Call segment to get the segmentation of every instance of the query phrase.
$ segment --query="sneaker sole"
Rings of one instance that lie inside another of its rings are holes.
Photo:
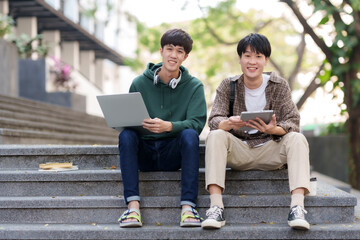
[[[308,230],[310,229],[310,225],[307,221],[300,219],[295,219],[297,220],[289,221],[288,220],[288,224],[291,228],[301,230]]]
[[[205,229],[219,229],[224,226],[226,221],[219,221],[221,222],[211,219],[209,220],[204,220],[206,221],[202,222],[201,227]]]

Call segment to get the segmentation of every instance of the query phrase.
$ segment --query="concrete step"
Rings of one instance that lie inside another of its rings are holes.
[[[105,166],[104,164],[103,169],[97,169],[81,170],[61,172],[46,172],[35,170],[23,170],[21,169],[0,171],[0,196],[75,196],[79,194],[86,196],[119,195],[123,195],[123,189],[121,173],[120,169],[111,169],[117,166]],[[254,171],[238,172],[228,170],[226,176],[226,194],[234,195],[249,194],[284,194],[289,192],[289,189],[286,170],[272,171],[265,172],[259,171]],[[174,172],[140,172],[139,175],[141,196],[178,196],[181,191],[181,171]],[[205,176],[204,169],[200,169],[199,178],[199,194],[207,194],[205,187]]]
[[[108,127],[103,117],[94,116],[63,107],[22,98],[0,95],[0,144],[102,144],[106,145],[111,144],[117,144],[118,132]]]
[[[97,168],[101,168],[114,165],[119,167],[119,152],[117,144],[119,139],[116,137],[113,144],[101,145],[41,145],[42,144],[34,145],[0,145],[0,168],[11,169],[18,169],[20,165],[22,169],[29,168],[37,169],[39,163],[59,161],[64,162],[70,161],[79,164],[83,162],[80,166],[87,169]],[[51,137],[50,133],[26,132],[28,131],[17,131],[9,129],[0,129],[0,132],[6,136],[12,136],[22,138],[31,137],[31,134],[42,134]],[[204,168],[205,166],[204,160],[205,150],[205,145],[200,143],[200,167]],[[102,161],[101,165],[92,165],[92,159],[101,157]],[[70,141],[73,136],[65,137],[68,135],[62,135],[63,139]],[[94,144],[103,144],[96,139],[88,139],[94,141]],[[45,144],[52,143],[50,142],[46,142]],[[55,133],[54,138],[57,136]],[[89,158],[84,161],[85,158]]]
[[[25,113],[40,116],[54,117],[60,119],[65,119],[77,121],[81,120],[84,122],[90,122],[95,123],[104,124],[104,119],[101,117],[90,115],[83,112],[79,112],[71,109],[55,105],[27,99],[19,97],[12,97],[8,96],[0,95],[0,109],[20,113]]]
[[[4,128],[20,130],[25,130],[36,131],[43,132],[41,131],[47,132],[78,135],[87,135],[102,136],[114,138],[117,138],[118,133],[110,128],[100,129],[94,129],[91,125],[75,126],[61,125],[54,123],[31,121],[22,120],[0,117],[0,125]]]
[[[0,197],[0,223],[94,223],[114,223],[122,212],[126,210],[126,206],[123,200],[122,196],[82,196],[80,192],[78,196],[14,197]],[[225,214],[226,220],[229,224],[236,223],[260,223],[264,222],[273,223],[286,223],[289,210],[290,200],[290,194],[284,194],[282,195],[224,195]],[[319,184],[318,195],[306,197],[305,202],[305,206],[308,212],[307,218],[310,223],[315,224],[319,224],[328,222],[333,223],[349,223],[354,221],[354,209],[357,200],[354,196],[326,184]],[[143,196],[142,201],[141,210],[144,222],[150,224],[162,223],[163,224],[174,224],[179,221],[180,209],[179,205],[180,201],[180,196]],[[209,197],[205,195],[200,195],[198,199],[198,208],[200,215],[205,216],[205,212],[209,206]]]
[[[72,121],[44,116],[39,116],[32,114],[12,112],[10,111],[0,109],[0,119],[8,119],[20,121],[20,124],[14,126],[23,126],[24,122],[26,125],[28,122],[33,123],[37,123],[34,125],[40,125],[41,123],[45,123],[48,125],[55,125],[55,129],[59,126],[67,127],[67,128],[71,127],[73,129],[86,129],[90,132],[95,132],[101,134],[105,134],[110,135],[116,133],[116,131],[112,129],[107,127],[105,120],[102,125],[97,122],[91,123],[92,122]]]
[[[102,145],[115,144],[118,142],[117,137],[101,136],[92,135],[84,134],[60,133],[49,132],[45,131],[38,131],[19,129],[8,129],[0,128],[0,144],[4,144],[8,145],[15,144],[25,144],[29,145],[36,144],[56,144],[54,145],[63,144],[76,145],[81,144],[85,145],[92,144],[98,144]]]
[[[80,169],[103,169],[107,167],[115,166],[119,169],[119,156],[117,145],[41,145],[0,145],[0,170],[11,169],[17,170],[24,169],[38,169],[40,163],[53,162],[72,162],[80,167]]]
[[[278,224],[260,223],[262,224],[228,224],[219,230],[203,230],[200,228],[180,228],[178,224],[164,224],[159,226],[155,224],[144,224],[143,228],[125,229],[121,229],[118,224],[99,224],[95,223],[81,224],[0,224],[0,239],[86,239],[90,240],[101,239],[121,239],[125,240],[142,239],[276,239],[280,240],[301,239],[360,239],[360,221],[358,220],[348,224],[333,224],[329,223],[312,225],[310,231],[301,231],[293,230],[284,223]]]

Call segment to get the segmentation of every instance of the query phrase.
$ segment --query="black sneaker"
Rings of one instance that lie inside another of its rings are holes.
[[[307,230],[310,228],[310,224],[306,221],[305,216],[306,213],[307,215],[307,211],[302,207],[298,205],[292,207],[288,216],[288,224],[291,228],[303,230]]]
[[[207,218],[206,220],[202,222],[201,227],[205,229],[218,229],[225,225],[224,211],[225,210],[216,205],[207,210],[206,213]]]

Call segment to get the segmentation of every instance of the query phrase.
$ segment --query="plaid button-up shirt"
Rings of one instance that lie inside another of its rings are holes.
[[[283,128],[286,133],[292,131],[299,132],[300,115],[296,106],[291,98],[291,91],[286,80],[285,80],[273,72],[269,73],[263,73],[271,76],[265,89],[266,103],[264,110],[273,110],[276,116],[277,125]],[[208,123],[210,130],[214,130],[218,129],[218,126],[221,121],[228,119],[230,99],[230,81],[236,81],[235,94],[235,98],[233,110],[233,116],[239,116],[243,111],[247,111],[245,103],[244,75],[232,77],[224,79],[216,90],[216,97],[210,114]],[[249,134],[241,130],[231,130],[230,132],[235,136],[247,142],[250,147],[254,147],[258,145],[266,142],[272,139],[276,141],[281,139],[281,136],[275,136],[259,132],[255,134]]]

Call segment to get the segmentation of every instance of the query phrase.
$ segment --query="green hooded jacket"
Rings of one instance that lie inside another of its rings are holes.
[[[131,84],[129,92],[140,92],[142,96],[148,111],[151,118],[159,118],[163,120],[172,122],[173,128],[171,132],[166,132],[158,134],[142,135],[143,139],[154,139],[175,138],[183,129],[194,129],[200,134],[206,122],[207,115],[207,111],[203,85],[201,81],[190,75],[188,71],[185,67],[181,66],[180,69],[182,73],[181,79],[175,89],[174,89],[160,81],[159,84],[154,85],[154,74],[157,69],[162,66],[162,63],[155,64],[149,63],[143,74],[135,78]]]

